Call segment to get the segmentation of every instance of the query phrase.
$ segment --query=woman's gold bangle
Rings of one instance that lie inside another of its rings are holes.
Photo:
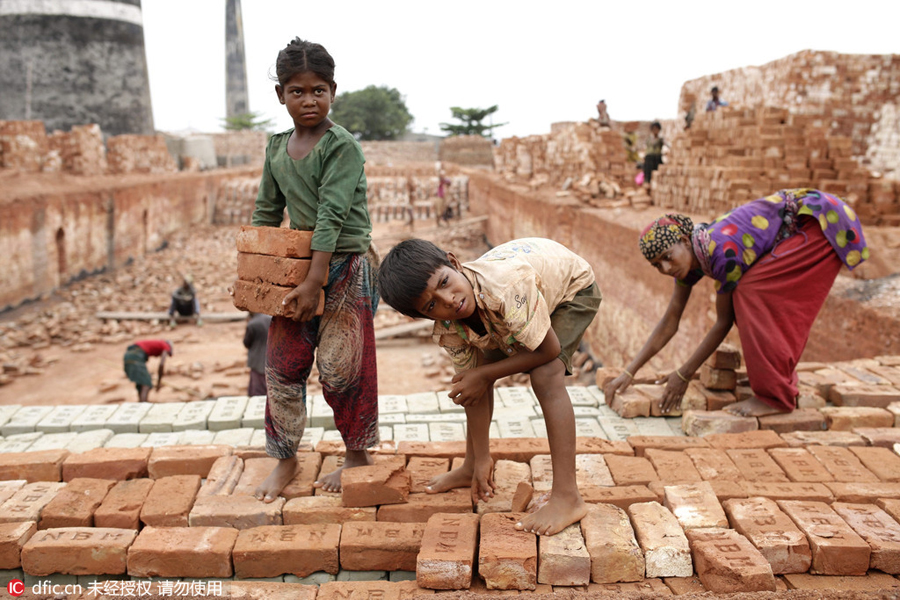
[[[623,369],[624,374],[628,375],[632,380],[634,379],[634,375],[627,370],[628,369]]]
[[[685,383],[689,383],[689,379],[687,378],[683,375],[682,374],[679,369],[676,369],[675,372],[678,377]]]

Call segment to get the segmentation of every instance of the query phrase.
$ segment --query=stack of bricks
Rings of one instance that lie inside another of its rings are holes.
[[[221,181],[216,191],[215,208],[213,219],[213,224],[249,224],[254,210],[260,182],[259,177],[240,177]]]
[[[260,165],[264,164],[266,147],[268,140],[268,134],[263,131],[241,130],[243,131],[230,131],[211,134],[219,166],[228,167],[242,165]]]
[[[851,156],[851,138],[828,135],[826,128],[816,123],[816,117],[789,114],[787,109],[765,107],[757,109],[726,109],[698,115],[690,129],[674,139],[666,162],[653,177],[653,199],[655,204],[685,212],[715,217],[744,202],[768,195],[780,189],[811,187],[840,196],[849,202],[865,222],[872,223],[883,217],[891,218],[897,212],[898,182],[875,178]]]
[[[577,182],[587,175],[604,174],[622,186],[633,186],[634,168],[628,164],[621,132],[606,128],[601,128],[595,121],[584,123],[553,123],[550,134],[536,135],[523,138],[512,137],[502,140],[500,146],[495,148],[494,159],[495,171],[512,180],[525,180],[533,185],[547,183],[557,186],[569,179]]]
[[[154,173],[177,172],[178,168],[174,159],[169,152],[162,135],[121,135],[110,137],[107,141],[107,158],[110,174],[139,173]]]
[[[461,135],[445,137],[441,140],[439,150],[439,159],[443,162],[466,166],[493,166],[493,146],[491,140],[479,135]]]
[[[61,171],[77,175],[90,176],[101,175],[107,172],[106,152],[101,131],[97,124],[73,126],[69,132],[53,131],[48,138],[50,151],[56,151],[61,161]],[[45,167],[45,171],[49,170]]]
[[[900,106],[896,103],[886,103],[880,109],[880,117],[872,126],[869,146],[866,152],[866,159],[873,170],[882,172],[885,177],[890,177],[894,179],[900,179]]]
[[[238,279],[234,284],[234,306],[239,309],[276,316],[284,316],[282,302],[285,296],[304,281],[309,271],[312,255],[310,246],[313,233],[309,231],[299,231],[281,227],[254,227],[246,225],[241,227],[236,240],[238,255],[237,267]],[[324,292],[320,292],[320,300],[317,314],[321,315],[324,308]]]
[[[47,135],[42,121],[0,121],[0,167],[30,172],[37,172],[41,170],[48,147]]]
[[[466,442],[382,445],[374,449],[375,464],[342,472],[343,493],[324,492],[312,482],[341,465],[343,445],[332,441],[299,451],[297,472],[274,503],[259,502],[251,495],[277,461],[258,452],[222,446],[99,449],[75,455],[64,450],[0,454],[0,567],[8,579],[24,579],[28,588],[37,583],[80,585],[87,594],[138,588],[162,595],[199,578],[213,595],[255,593],[265,597],[340,598],[375,595],[396,600],[443,590],[515,590],[526,595],[566,590],[640,592],[662,595],[834,589],[836,582],[862,592],[900,587],[893,575],[900,575],[900,455],[841,432],[822,432],[815,443],[797,434],[758,431],[705,437],[631,436],[626,442],[576,438],[577,455],[579,488],[589,506],[586,517],[552,537],[515,530],[523,507],[493,500],[472,505],[467,490],[428,495],[420,483],[461,464]],[[538,487],[550,477],[547,439],[492,440],[496,479],[505,488]]]
[[[408,218],[408,209],[413,210],[413,217],[417,219],[434,218],[434,204],[437,198],[438,177],[433,175],[421,175],[403,174],[384,176],[371,176],[367,176],[367,199],[370,214],[375,221],[382,222],[394,219],[404,220]],[[468,176],[460,174],[451,175],[445,175],[451,182],[447,189],[445,198],[451,207],[459,207],[464,214],[468,209]]]

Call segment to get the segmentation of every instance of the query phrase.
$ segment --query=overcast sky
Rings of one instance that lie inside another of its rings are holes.
[[[675,118],[681,85],[688,80],[738,67],[760,65],[806,49],[868,54],[900,53],[900,4],[897,0],[809,1],[788,0],[730,1],[484,0],[430,1],[242,0],[250,110],[274,121],[277,132],[293,126],[274,93],[274,63],[278,52],[295,36],[323,44],[335,59],[338,93],[373,85],[397,88],[415,119],[411,130],[441,135],[439,122],[453,122],[450,106],[485,108],[497,104],[494,122],[509,122],[494,134],[499,138],[547,133],[553,121],[583,121],[594,116],[597,101],[604,97],[613,120],[642,120]],[[143,18],[155,127],[163,131],[220,131],[225,111],[224,0],[142,0]]]

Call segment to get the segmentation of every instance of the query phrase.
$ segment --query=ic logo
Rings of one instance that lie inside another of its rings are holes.
[[[9,594],[16,597],[21,596],[24,592],[24,582],[18,579],[14,579],[8,582],[7,589]]]

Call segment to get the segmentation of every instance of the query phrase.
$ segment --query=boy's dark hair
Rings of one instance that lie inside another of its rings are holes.
[[[719,88],[717,86],[713,86],[710,91],[712,92],[710,93],[717,93],[719,92]]]
[[[320,77],[330,85],[334,85],[334,72],[335,66],[333,58],[322,45],[295,37],[286,47],[279,52],[276,61],[276,76],[279,84],[283,86],[295,75],[306,72],[312,72]]]
[[[653,121],[650,125],[651,130],[654,127],[661,130],[661,123],[658,121]]]
[[[442,266],[453,266],[445,252],[429,241],[418,239],[410,239],[401,242],[391,249],[381,262],[378,273],[378,287],[382,298],[389,305],[404,315],[414,318],[425,318],[413,303],[425,291],[429,279]]]

